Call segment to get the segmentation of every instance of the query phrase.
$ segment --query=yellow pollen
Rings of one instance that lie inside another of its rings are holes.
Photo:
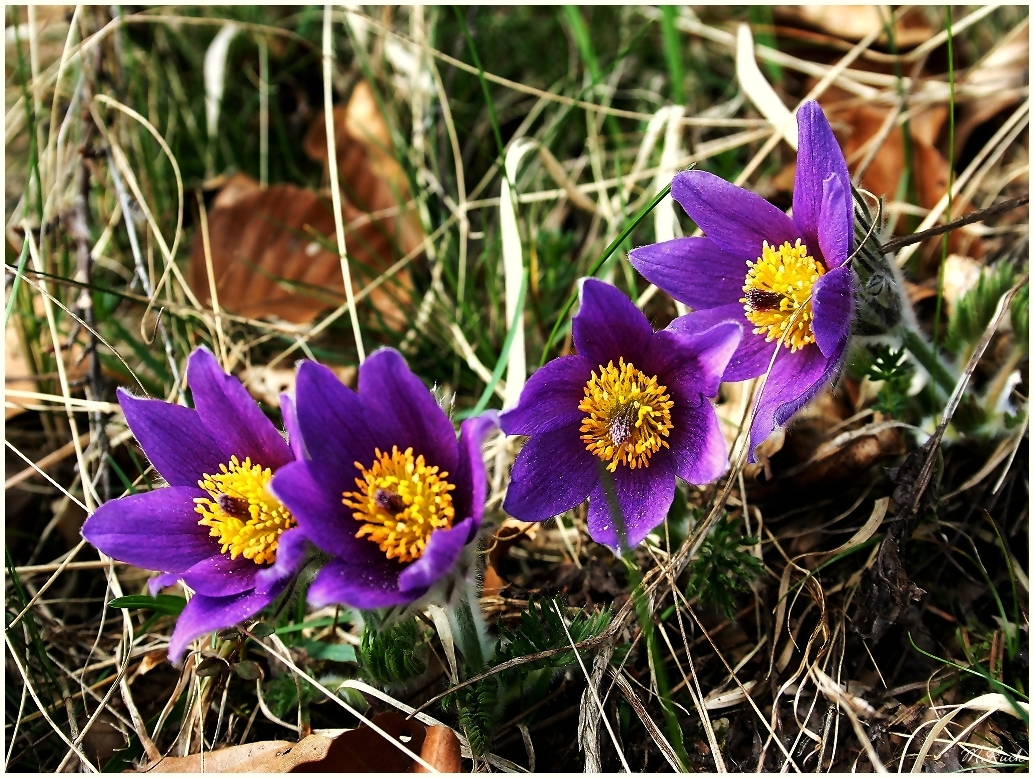
[[[211,498],[195,498],[195,511],[201,515],[199,525],[211,528],[210,535],[219,539],[222,553],[230,552],[231,559],[236,559],[240,554],[258,564],[275,563],[279,535],[297,524],[290,513],[269,491],[267,487],[272,477],[270,469],[254,464],[247,457],[242,464],[235,455],[228,465],[220,465],[220,472],[214,475],[205,474],[197,484],[209,494]]]
[[[647,376],[622,358],[616,368],[612,361],[605,367],[599,366],[599,376],[595,370],[584,389],[584,397],[578,408],[589,415],[583,419],[580,432],[587,449],[608,464],[607,469],[614,472],[619,464],[626,464],[631,468],[648,467],[651,456],[663,447],[669,448],[666,438],[672,428],[670,411],[673,405],[664,386],[658,385],[656,376]]]
[[[764,241],[762,256],[754,262],[748,262],[749,269],[743,288],[745,296],[739,300],[744,304],[747,319],[755,325],[754,334],[766,334],[766,341],[779,340],[789,330],[783,343],[794,352],[815,341],[812,325],[813,313],[809,296],[815,283],[825,272],[825,268],[809,254],[806,246],[797,238],[795,245],[785,242],[776,250]],[[791,325],[791,319],[798,310],[800,312]]]
[[[343,504],[355,510],[353,517],[363,523],[356,534],[357,538],[366,537],[377,544],[389,559],[396,558],[403,562],[411,562],[421,557],[433,530],[451,528],[455,515],[451,493],[456,487],[447,480],[448,473],[427,465],[423,455],[414,458],[412,447],[401,452],[394,446],[390,455],[375,449],[375,461],[368,469],[356,461],[361,477],[354,479],[359,490],[343,493]]]

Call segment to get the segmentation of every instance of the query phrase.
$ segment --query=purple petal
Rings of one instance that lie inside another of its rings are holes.
[[[723,252],[711,239],[704,237],[690,237],[671,240],[634,249],[629,254],[629,261],[646,279],[676,299],[696,309],[715,307],[722,304],[736,302],[744,295],[742,290],[748,269],[745,259]]]
[[[673,180],[672,195],[711,241],[727,254],[742,260],[754,260],[761,256],[763,243],[767,241],[772,246],[779,246],[785,241],[793,242],[802,235],[792,220],[776,207],[757,195],[704,171],[686,171],[676,174]],[[729,302],[724,297],[720,302]],[[741,275],[745,278],[745,268]]]
[[[671,389],[677,386],[685,392],[715,396],[730,358],[737,349],[743,328],[739,322],[723,322],[701,333],[689,333],[667,330],[656,333],[643,360],[643,369],[649,374],[656,375],[660,383]]]
[[[402,593],[410,595],[411,599],[416,599],[441,578],[449,573],[458,559],[469,539],[472,530],[477,533],[472,519],[466,519],[447,530],[437,530],[432,533],[423,554],[419,559],[408,565],[398,578],[398,584]]]
[[[699,394],[694,401],[677,402],[672,411],[672,421],[673,427],[668,439],[675,474],[689,483],[699,485],[711,483],[721,476],[728,468],[727,446],[721,431],[719,420],[710,402]]]
[[[307,459],[306,452],[298,422],[297,412],[293,398],[285,393],[280,395],[281,412],[290,447],[295,459]]]
[[[813,251],[816,246],[822,248],[819,229],[848,236],[849,242],[852,234],[852,217],[850,197],[850,180],[845,159],[827,120],[818,104],[812,100],[801,106],[797,112],[797,120],[799,131],[798,152],[793,199],[793,218],[809,248]],[[830,201],[830,208],[836,207],[823,218],[824,187],[823,182],[832,175],[838,179],[844,196],[839,202]]]
[[[850,202],[850,193],[846,192],[843,183],[834,174],[830,174],[823,182],[823,196],[818,227],[818,242],[827,268],[832,269],[840,267],[847,259],[851,252],[853,243],[853,225],[851,221]],[[848,212],[847,226],[845,230],[844,211]]]
[[[301,566],[306,556],[308,539],[300,527],[295,527],[281,534],[278,543],[276,560],[272,566],[261,569],[255,577],[255,589],[257,593],[262,594],[272,590],[276,585],[292,576]]]
[[[361,564],[372,564],[385,558],[376,544],[366,539],[355,537],[361,525],[352,517],[352,510],[342,504],[343,493],[329,490],[314,477],[312,470],[314,462],[297,461],[282,468],[275,474],[271,483],[271,490],[292,514],[305,536],[321,549],[336,556],[342,556]]]
[[[357,460],[367,466],[372,463],[377,442],[369,426],[366,409],[358,394],[342,384],[328,368],[311,361],[305,361],[299,366],[295,397],[295,405],[298,423],[305,449],[317,480],[340,496],[345,491],[352,490],[358,472],[354,464]]]
[[[170,641],[169,660],[178,665],[189,643],[196,638],[211,632],[236,625],[257,614],[279,594],[283,587],[273,592],[261,594],[251,591],[225,597],[211,597],[204,595],[195,595],[188,603],[179,617]]]
[[[621,356],[630,362],[645,349],[654,331],[646,318],[633,302],[615,287],[595,279],[588,278],[583,281],[580,293],[581,307],[573,322],[573,337],[575,348],[593,367],[607,365],[612,360],[616,366]]]
[[[853,273],[850,267],[842,266],[820,277],[814,286],[812,299],[813,319],[812,326],[817,344],[825,357],[831,357],[842,352],[849,334],[854,302]]]
[[[597,466],[600,460],[586,449],[580,439],[577,425],[532,436],[517,457],[511,472],[511,477],[503,507],[505,512],[523,521],[542,521],[558,515],[578,505],[585,500],[598,479]]]
[[[594,365],[580,355],[567,355],[553,360],[537,370],[529,379],[522,391],[518,405],[500,416],[501,428],[509,435],[530,435],[548,431],[579,422],[586,414],[577,408],[584,396],[585,388],[591,377]]]
[[[171,572],[184,571],[201,561],[219,553],[219,547],[214,539],[209,537],[210,528],[198,525],[200,517],[194,510],[194,498],[207,494],[197,487],[180,486],[164,488],[124,497],[104,503],[84,522],[82,536],[105,554],[115,559],[146,569]]]
[[[454,509],[458,518],[472,520],[467,541],[472,541],[480,526],[487,494],[487,481],[482,448],[485,437],[498,428],[498,413],[493,410],[463,422],[459,440],[459,461],[455,475]]]
[[[742,325],[742,335],[736,350],[730,359],[721,380],[725,382],[736,382],[750,379],[762,374],[766,371],[773,352],[776,346],[775,342],[766,342],[765,336],[754,334],[752,324],[746,319],[742,304],[737,303],[707,310],[697,311],[675,319],[666,330],[683,333],[698,333],[706,331],[721,323],[733,321]]]
[[[392,446],[398,446],[400,452],[412,446],[415,456],[424,455],[427,461],[450,473],[455,470],[458,454],[454,427],[431,393],[417,376],[412,373],[402,356],[392,349],[381,349],[369,357],[359,369],[359,396],[372,419],[378,419],[378,427],[372,430],[382,449],[390,452]]]
[[[194,565],[180,576],[185,583],[199,594],[214,597],[223,597],[240,593],[254,588],[255,575],[263,568],[254,562],[240,555],[235,559],[231,559],[229,553],[219,553]],[[218,542],[213,537],[213,543]]]
[[[659,453],[653,456],[648,467],[632,469],[621,465],[611,474],[620,515],[614,516],[602,481],[597,484],[590,495],[588,518],[589,533],[593,540],[618,550],[623,550],[635,547],[647,536],[652,529],[664,521],[674,497],[675,481],[671,460]],[[616,525],[620,521],[624,526],[624,543]]]
[[[206,473],[210,474],[219,472],[219,465],[228,463],[234,451],[220,441],[213,440],[197,411],[162,401],[136,398],[119,387],[117,395],[126,420],[147,456],[158,472],[171,486],[196,486]]]
[[[317,575],[308,592],[308,600],[315,608],[333,604],[342,604],[361,609],[370,609],[407,603],[416,598],[399,591],[399,575],[403,568],[399,563],[382,558],[381,564],[365,566],[352,564],[349,560],[333,559],[326,564]]]
[[[226,448],[241,459],[248,457],[255,463],[274,470],[292,460],[290,449],[271,421],[265,416],[237,378],[223,372],[213,354],[205,348],[198,348],[191,354],[188,365],[188,384],[192,391],[195,407],[206,430]]]
[[[811,345],[795,353],[783,348],[776,359],[772,372],[764,387],[757,414],[751,426],[750,439],[750,462],[755,461],[754,450],[776,427],[785,425],[791,416],[806,405],[833,377],[839,368],[842,354],[827,359],[817,346]]]
[[[174,585],[180,580],[181,573],[163,573],[148,580],[148,587],[152,596],[157,595],[161,589]]]

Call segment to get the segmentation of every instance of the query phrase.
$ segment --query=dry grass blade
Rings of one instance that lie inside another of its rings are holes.
[[[625,772],[631,772],[620,743],[615,734],[601,702],[598,693],[586,668],[579,652],[571,636],[558,605],[554,601],[553,605],[557,612],[569,643],[574,651],[579,665],[589,685],[588,690],[601,716]]]

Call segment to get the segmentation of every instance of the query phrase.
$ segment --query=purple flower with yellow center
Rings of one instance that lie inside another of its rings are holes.
[[[366,609],[409,603],[425,595],[437,582],[446,579],[479,529],[486,495],[486,476],[480,448],[484,438],[497,424],[494,412],[463,422],[458,440],[452,422],[397,352],[386,348],[370,356],[359,369],[358,393],[343,385],[329,369],[310,361],[299,366],[295,397],[298,427],[304,447],[304,457],[277,472],[272,487],[313,543],[332,556],[309,588],[309,601],[317,606],[339,603]]]
[[[268,489],[274,473],[295,458],[291,448],[236,378],[223,373],[211,351],[198,348],[188,360],[188,381],[196,407],[192,409],[162,401],[136,398],[119,388],[119,401],[128,424],[146,454],[168,486],[119,498],[101,505],[83,526],[82,535],[106,556],[163,574],[150,581],[152,592],[181,580],[195,592],[179,617],[170,641],[169,658],[177,663],[191,640],[207,633],[235,625],[259,612],[282,592],[305,552],[305,541],[293,516]],[[293,415],[284,408],[285,421]]]
[[[573,321],[573,341],[577,354],[556,358],[531,375],[515,408],[501,415],[501,427],[507,434],[530,436],[514,463],[503,510],[524,521],[541,521],[559,515],[589,499],[588,526],[592,539],[617,549],[634,547],[663,521],[674,498],[676,476],[697,486],[715,481],[727,468],[726,446],[710,398],[717,394],[721,376],[740,339],[741,326],[727,322],[702,332],[690,334],[666,329],[655,333],[644,315],[617,288],[591,278],[582,282],[580,311]]]
[[[761,197],[703,171],[682,172],[673,177],[672,196],[704,232],[705,237],[682,238],[634,249],[628,258],[646,279],[695,310],[672,323],[671,330],[697,333],[727,320],[744,324],[744,335],[722,380],[739,382],[765,374],[781,339],[783,347],[765,384],[750,432],[752,461],[754,448],[815,396],[834,376],[842,364],[849,337],[854,301],[852,271],[846,262],[852,250],[853,228],[850,181],[844,156],[817,102],[806,102],[797,113],[800,140],[791,218]]]

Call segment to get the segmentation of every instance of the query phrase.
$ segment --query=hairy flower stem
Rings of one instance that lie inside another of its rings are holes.
[[[446,610],[456,643],[467,665],[474,674],[480,673],[491,658],[492,652],[478,598],[477,583],[472,574],[473,566],[470,551],[464,553],[466,565],[461,562],[461,569],[465,570],[465,574],[458,581]]]
[[[664,665],[664,659],[650,610],[650,604],[641,586],[642,576],[630,552],[627,552],[623,558],[627,569],[638,622],[646,643],[650,665],[654,672],[658,695],[663,712],[670,742],[683,772],[688,771],[687,766],[689,762],[683,741],[682,730],[675,713],[675,707],[671,698],[671,688]]]
[[[955,388],[956,380],[934,350],[919,333],[910,327],[904,324],[898,328],[898,332],[904,345],[916,360],[929,374],[940,387],[950,396]]]

